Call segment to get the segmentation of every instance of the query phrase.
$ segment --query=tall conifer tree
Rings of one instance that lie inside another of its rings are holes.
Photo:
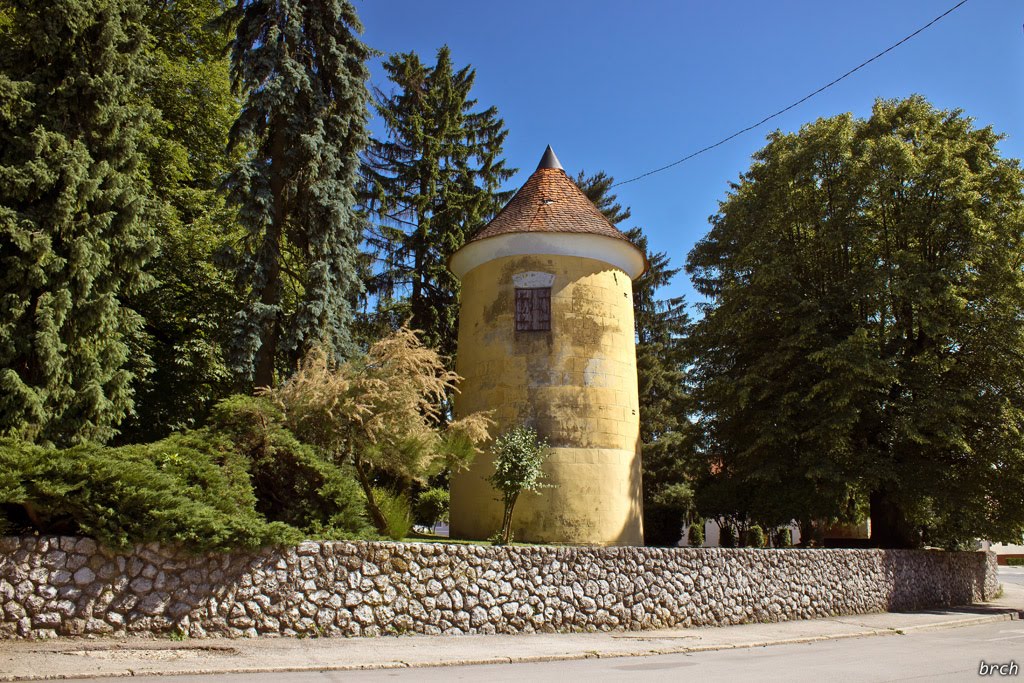
[[[626,231],[626,236],[647,254],[649,268],[634,284],[634,315],[636,331],[638,388],[640,405],[644,500],[644,534],[647,545],[675,545],[680,538],[681,528],[692,512],[692,490],[690,484],[696,433],[690,419],[695,411],[687,369],[691,360],[688,338],[691,323],[684,296],[662,297],[661,290],[669,285],[682,268],[672,267],[667,253],[650,251],[646,237],[638,227]]]
[[[361,287],[357,272],[357,250],[361,231],[355,205],[360,153],[366,142],[368,58],[372,51],[357,37],[362,28],[353,6],[346,0],[240,0],[227,17],[238,21],[231,54],[233,85],[246,99],[231,133],[232,146],[251,145],[254,151],[231,173],[228,188],[247,232],[239,250],[239,281],[247,301],[236,319],[238,350],[234,367],[239,377],[260,386],[273,386],[278,372],[290,370],[309,346],[322,341],[338,356],[350,345],[351,301]]]
[[[455,71],[448,47],[440,48],[435,65],[427,67],[414,52],[394,55],[383,65],[396,90],[391,95],[378,90],[376,107],[386,127],[386,139],[374,139],[368,149],[366,169],[367,204],[375,220],[366,239],[378,260],[369,293],[375,299],[378,324],[388,328],[410,318],[412,328],[422,330],[424,341],[450,358],[455,349],[459,283],[447,269],[447,259],[508,200],[509,194],[498,189],[516,170],[507,168],[501,154],[507,131],[495,107],[476,111],[477,101],[469,97],[476,73],[468,66]]]
[[[12,21],[0,61],[0,433],[63,446],[86,440],[105,441],[113,436],[121,420],[132,408],[132,373],[125,367],[142,320],[122,302],[147,286],[142,268],[155,247],[146,213],[152,206],[140,148],[149,116],[138,101],[136,88],[145,66],[140,53],[147,37],[137,0],[58,0],[12,3]]]

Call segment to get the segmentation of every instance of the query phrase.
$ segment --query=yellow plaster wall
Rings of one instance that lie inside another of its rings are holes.
[[[520,423],[535,427],[554,449],[546,465],[547,481],[558,487],[520,497],[515,510],[513,528],[516,541],[552,543],[642,545],[639,419],[631,280],[624,272],[600,261],[574,256],[507,256],[483,264],[464,275],[456,369],[463,378],[455,406],[459,416],[478,410],[494,410],[495,434]],[[461,538],[486,539],[499,529],[502,513],[497,494],[485,478],[494,472],[492,458],[480,456],[469,471],[455,475],[452,482],[451,534]],[[551,297],[551,331],[515,332],[513,275],[522,272],[543,272],[555,274]]]

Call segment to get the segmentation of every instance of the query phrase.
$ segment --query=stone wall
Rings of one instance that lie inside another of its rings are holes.
[[[51,637],[57,635],[187,634],[191,636],[338,635],[511,633],[703,626],[814,618],[832,615],[951,606],[989,599],[997,589],[994,558],[991,554],[926,551],[698,549],[526,547],[351,542],[306,542],[296,547],[251,553],[194,555],[156,544],[140,546],[129,553],[113,553],[89,539],[66,537],[0,538],[0,637]]]

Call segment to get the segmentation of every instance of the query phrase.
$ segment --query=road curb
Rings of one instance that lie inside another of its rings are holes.
[[[547,662],[639,657],[767,647],[869,637],[902,635],[908,633],[952,629],[1021,619],[1020,611],[1010,609],[1002,613],[903,627],[872,628],[865,625],[858,630],[825,635],[769,639],[699,645],[693,644],[633,650],[596,650],[536,655],[515,655],[473,658],[441,657],[433,661],[409,662],[398,660],[336,664],[265,666],[242,667],[234,666],[182,669],[169,667],[158,670],[144,670],[128,668],[122,670],[71,675],[64,674],[0,675],[0,681],[71,680],[78,678],[119,678],[141,676],[170,676],[193,675],[290,673],[340,671],[381,670]]]

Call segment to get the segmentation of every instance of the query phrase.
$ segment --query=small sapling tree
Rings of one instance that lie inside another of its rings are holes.
[[[520,494],[525,491],[537,492],[551,485],[543,483],[544,474],[542,468],[543,463],[550,453],[550,449],[544,439],[540,439],[535,430],[521,425],[501,434],[495,441],[493,449],[495,457],[495,472],[488,479],[494,488],[502,494],[503,512],[502,525],[498,535],[497,543],[505,545],[512,541],[511,524],[514,507]]]

